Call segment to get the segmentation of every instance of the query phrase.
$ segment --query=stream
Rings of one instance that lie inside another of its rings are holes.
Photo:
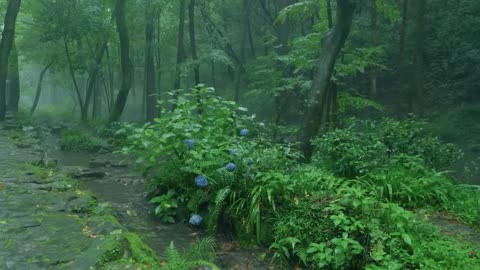
[[[163,224],[151,214],[151,206],[146,198],[145,179],[138,175],[131,173],[134,160],[124,155],[108,153],[95,153],[97,154],[63,151],[59,147],[58,138],[54,135],[46,135],[47,158],[57,160],[59,169],[67,173],[76,172],[87,169],[104,175],[101,177],[79,178],[79,189],[93,193],[99,203],[108,203],[113,210],[119,222],[129,230],[142,236],[144,240],[157,254],[163,260],[166,249],[172,240],[176,248],[182,249],[187,248],[205,234],[184,223],[170,224]],[[216,264],[222,269],[269,269],[266,263],[259,258],[265,251],[254,249],[241,248],[237,242],[221,238],[217,240],[217,257]]]

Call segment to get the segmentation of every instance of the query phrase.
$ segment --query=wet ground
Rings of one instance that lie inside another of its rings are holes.
[[[185,223],[167,224],[162,223],[151,214],[152,206],[148,204],[145,180],[137,174],[132,173],[134,160],[124,155],[108,153],[103,154],[99,153],[95,154],[62,151],[59,147],[57,136],[49,135],[46,139],[49,146],[47,154],[49,158],[57,160],[59,168],[66,173],[71,174],[82,172],[86,175],[90,173],[95,177],[79,177],[80,189],[92,192],[100,203],[107,203],[113,208],[116,217],[122,225],[126,226],[129,230],[142,236],[143,240],[162,258],[169,243],[173,241],[176,248],[186,248],[202,237],[206,235]],[[217,240],[218,250],[216,264],[223,269],[268,269],[267,263],[262,259],[265,255],[265,250],[242,248],[239,243],[221,237]]]
[[[95,206],[92,196],[74,188],[74,182],[64,175],[56,173],[48,169],[42,169],[26,164],[38,163],[44,160],[42,148],[39,142],[32,138],[29,145],[19,145],[9,137],[6,131],[0,125],[0,270],[30,270],[61,269],[83,270],[88,269],[126,269],[130,267],[138,268],[135,262],[155,262],[155,256],[152,250],[142,243],[136,235],[130,233],[116,221],[114,217],[104,213],[93,213],[101,210]]]

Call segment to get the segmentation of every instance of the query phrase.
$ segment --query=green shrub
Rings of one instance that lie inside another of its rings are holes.
[[[151,201],[160,217],[167,222],[182,220],[179,211],[187,208],[190,224],[206,228],[214,235],[220,224],[229,225],[239,237],[270,245],[276,269],[289,268],[294,264],[307,269],[408,269],[456,267],[479,265],[478,258],[468,258],[466,246],[454,251],[454,241],[440,236],[435,227],[404,208],[424,207],[459,212],[471,221],[478,220],[478,211],[466,208],[479,209],[477,200],[461,198],[469,193],[442,174],[437,172],[458,158],[458,153],[451,145],[443,145],[436,139],[425,134],[419,123],[413,121],[401,122],[386,119],[380,122],[356,122],[348,128],[332,131],[316,141],[318,153],[313,164],[299,164],[300,155],[292,145],[280,145],[266,138],[264,127],[241,113],[244,109],[213,95],[213,89],[203,88],[176,93],[175,110],[166,112],[152,123],[136,129],[128,138],[128,145],[122,150],[137,156],[138,167],[148,178],[153,194]],[[442,257],[450,251],[456,261]]]
[[[136,155],[139,168],[149,179],[151,189],[159,196],[154,201],[158,200],[167,192],[177,194],[176,201],[185,205],[191,214],[209,214],[204,218],[211,233],[215,232],[222,217],[237,228],[237,234],[248,235],[258,241],[262,238],[262,224],[269,211],[275,211],[277,197],[281,197],[284,192],[282,183],[289,180],[283,177],[299,156],[293,147],[277,145],[264,137],[259,132],[263,127],[253,122],[251,118],[241,114],[245,109],[213,95],[213,89],[204,88],[190,92],[183,91],[177,94],[174,112],[163,112],[161,117],[157,119],[153,123],[137,129],[129,138],[129,144],[123,151]]]
[[[448,111],[439,115],[431,120],[427,127],[433,133],[445,140],[462,144],[467,143],[475,145],[480,144],[480,124],[478,120],[480,117],[480,105],[465,105]]]
[[[94,152],[105,151],[111,150],[109,146],[102,140],[79,129],[70,129],[62,132],[61,136],[60,143],[62,150]]]
[[[401,122],[390,119],[384,119],[380,121],[354,121],[346,128],[334,130],[315,140],[318,151],[315,160],[328,168],[341,177],[353,178],[365,175],[373,170],[386,164],[393,158],[401,154],[420,158],[424,166],[429,169],[443,170],[461,157],[461,152],[452,145],[443,143],[426,133],[423,127],[423,123],[412,120]]]
[[[128,137],[133,134],[137,125],[131,123],[123,122],[113,122],[111,123],[93,123],[93,127],[96,133],[102,138],[108,141],[108,143],[115,147],[120,147],[127,143]]]
[[[310,269],[472,269],[480,265],[479,257],[468,255],[475,251],[466,245],[457,244],[455,240],[439,235],[436,227],[394,203],[385,203],[370,195],[370,191],[357,186],[356,181],[347,181],[337,178],[325,177],[325,173],[320,170],[312,168],[306,169],[301,170],[307,177],[300,182],[312,182],[320,187],[317,191],[311,189],[309,193],[304,193],[304,198],[297,197],[276,220],[273,233],[275,241],[272,245],[274,263],[279,268],[291,269],[290,263],[294,262]],[[450,252],[451,258],[445,255]]]

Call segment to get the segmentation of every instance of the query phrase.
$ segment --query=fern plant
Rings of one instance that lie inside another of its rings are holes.
[[[171,241],[166,251],[166,260],[164,264],[160,269],[171,270],[190,270],[197,269],[200,267],[208,267],[213,270],[220,270],[220,268],[210,261],[214,258],[216,244],[214,238],[208,237],[199,241],[193,245],[187,250],[182,252],[175,248],[174,243]]]

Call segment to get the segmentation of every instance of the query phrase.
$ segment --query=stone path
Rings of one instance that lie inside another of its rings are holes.
[[[100,269],[157,269],[158,261],[153,251],[142,242],[137,235],[130,233],[109,214],[109,210],[98,205],[92,196],[74,188],[76,182],[53,170],[26,165],[41,159],[41,148],[19,148],[12,139],[8,138],[6,131],[0,129],[0,270],[71,269],[75,270]]]

